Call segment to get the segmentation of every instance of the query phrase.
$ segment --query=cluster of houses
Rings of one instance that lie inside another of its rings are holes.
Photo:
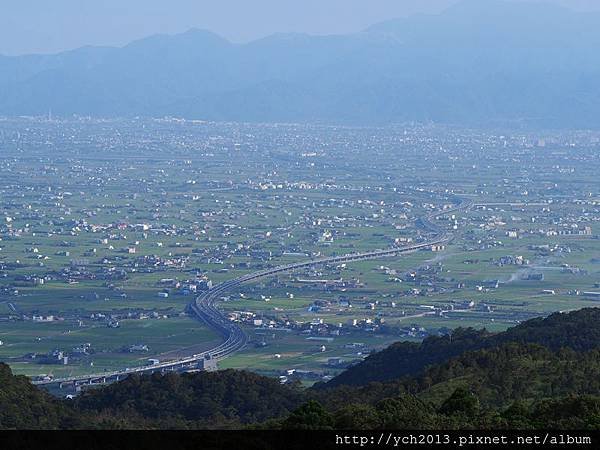
[[[25,361],[30,361],[35,362],[39,364],[50,365],[65,365],[69,364],[69,355],[65,352],[61,350],[56,349],[44,354],[31,353],[24,355],[22,359]]]
[[[164,278],[159,280],[157,284],[161,289],[158,293],[158,296],[164,298],[168,298],[171,292],[180,295],[193,295],[210,289],[214,286],[212,282],[206,275],[200,276],[182,281],[172,278]]]

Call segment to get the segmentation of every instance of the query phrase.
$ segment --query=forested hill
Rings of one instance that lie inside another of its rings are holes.
[[[243,371],[229,370],[191,374],[169,374],[133,375],[120,382],[84,392],[74,400],[59,399],[36,387],[24,376],[13,375],[8,365],[0,363],[0,430],[17,429],[144,429],[160,428],[181,429],[209,429],[238,428],[272,419],[285,417],[299,406],[306,397],[303,391],[296,385],[281,385],[278,380]]]
[[[320,388],[331,388],[342,385],[364,385],[374,381],[381,382],[419,373],[430,365],[444,362],[467,351],[488,348],[511,342],[538,344],[555,351],[563,347],[579,351],[591,350],[600,346],[600,308],[589,308],[569,313],[556,313],[544,318],[537,318],[525,322],[504,332],[496,334],[468,329],[458,329],[453,331],[451,335],[427,338],[421,343],[400,342],[392,345],[382,351],[372,354],[362,362],[346,370]]]
[[[8,365],[0,363],[0,429],[44,429],[67,428],[75,424],[75,416],[70,409],[46,392],[37,388],[31,384],[28,378],[24,376],[14,376]]]
[[[158,373],[143,376],[133,375],[121,382],[110,385],[101,389],[88,391],[76,399],[74,407],[83,413],[106,417],[106,424],[123,423],[137,427],[186,428],[237,428],[274,418],[285,416],[301,404],[303,395],[299,388],[293,385],[281,385],[278,380],[243,371],[230,370],[215,372],[204,372],[196,374],[180,374],[173,373],[162,375]]]
[[[293,428],[405,429],[504,429],[509,428],[600,429],[600,351],[577,352],[570,350],[551,351],[536,344],[507,343],[497,347],[469,352],[438,365],[433,366],[420,375],[381,383],[372,383],[365,386],[341,386],[331,389],[314,391],[313,403],[305,405],[285,420],[281,426]],[[304,411],[310,407],[310,414]]]

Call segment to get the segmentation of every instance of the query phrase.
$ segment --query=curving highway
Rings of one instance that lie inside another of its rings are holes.
[[[356,253],[332,257],[327,257],[301,262],[281,265],[244,275],[222,283],[199,295],[188,307],[189,311],[223,336],[224,341],[218,346],[203,353],[149,366],[143,366],[105,373],[38,380],[31,381],[36,385],[63,384],[81,385],[86,384],[100,384],[117,381],[133,373],[145,373],[187,370],[195,368],[205,359],[221,360],[243,348],[247,342],[247,336],[240,326],[230,321],[216,306],[217,301],[228,292],[238,287],[244,283],[286,272],[328,264],[335,264],[373,259],[414,252],[451,241],[452,236],[447,232],[432,222],[431,217],[445,215],[461,210],[466,210],[471,206],[458,198],[456,207],[442,211],[435,212],[428,216],[417,220],[416,225],[428,232],[433,233],[433,237],[427,241],[411,245],[367,252]]]
[[[434,237],[426,242],[400,247],[323,258],[277,266],[242,276],[220,284],[196,298],[190,308],[196,315],[214,329],[221,333],[227,339],[220,346],[207,352],[212,358],[222,359],[244,347],[247,341],[247,337],[240,326],[230,321],[216,308],[215,304],[226,292],[230,291],[244,283],[286,272],[328,264],[335,264],[373,259],[401,254],[409,253],[448,242],[453,237],[431,221],[433,216],[446,215],[461,210],[469,209],[470,205],[461,199],[457,199],[457,206],[447,210],[433,213],[424,218],[419,218],[416,222],[417,226],[429,232],[434,233]]]

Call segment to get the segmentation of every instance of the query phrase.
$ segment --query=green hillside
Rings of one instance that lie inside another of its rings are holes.
[[[578,351],[587,351],[600,346],[600,308],[587,308],[569,313],[556,313],[544,318],[529,320],[504,332],[496,334],[468,329],[456,329],[448,336],[426,338],[422,343],[399,342],[382,351],[371,355],[359,364],[347,370],[321,388],[328,388],[344,385],[363,385],[376,381],[386,381],[409,375],[417,374],[431,364],[437,364],[468,351],[486,348],[492,348],[502,344],[512,342],[538,344],[554,350],[565,347]]]

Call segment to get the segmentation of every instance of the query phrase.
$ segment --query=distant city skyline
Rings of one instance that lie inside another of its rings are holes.
[[[54,53],[88,45],[103,46],[122,46],[133,40],[159,33],[179,33],[191,28],[199,28],[212,31],[234,42],[247,42],[278,32],[299,32],[313,34],[332,34],[356,32],[378,22],[419,13],[437,13],[461,0],[305,0],[301,1],[283,0],[223,0],[216,2],[185,0],[174,0],[167,2],[156,0],[104,0],[100,2],[83,2],[79,0],[55,0],[51,2],[36,0],[5,0],[0,8],[0,55],[10,56],[35,53]],[[546,2],[561,4],[577,10],[600,10],[600,3],[596,0],[546,0]]]

